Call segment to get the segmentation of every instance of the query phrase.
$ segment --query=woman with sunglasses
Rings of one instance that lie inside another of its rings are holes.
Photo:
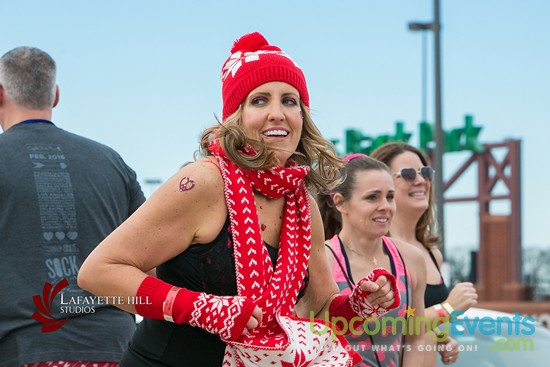
[[[406,246],[414,246],[422,250],[427,269],[427,283],[424,300],[426,310],[425,314],[432,320],[449,320],[453,310],[465,311],[477,303],[477,293],[472,283],[457,283],[450,292],[441,275],[440,271],[443,260],[441,252],[438,248],[439,238],[435,232],[435,223],[432,179],[435,171],[428,165],[427,157],[418,149],[407,144],[396,142],[392,142],[383,145],[372,153],[371,157],[387,164],[393,173],[397,211],[390,227],[391,236]],[[435,352],[426,354],[424,365],[430,367],[437,365],[437,356],[436,349],[440,352],[442,361],[446,365],[454,363],[459,355],[456,341],[450,337],[446,338],[434,335],[430,331],[426,335],[426,345],[432,344],[432,348],[425,348]]]

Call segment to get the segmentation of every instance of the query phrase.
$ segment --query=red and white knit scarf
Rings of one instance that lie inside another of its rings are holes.
[[[228,341],[223,366],[253,366],[257,365],[286,366],[324,365],[339,366],[352,366],[351,358],[345,347],[346,343],[344,338],[335,337],[331,332],[320,333],[315,330],[327,330],[325,325],[316,325],[308,319],[298,319],[292,315],[299,291],[307,270],[311,246],[311,218],[309,198],[304,181],[310,167],[296,165],[293,161],[286,167],[277,167],[267,170],[249,171],[238,166],[229,159],[221,147],[218,139],[214,139],[208,147],[218,160],[223,178],[225,197],[230,217],[233,241],[238,295],[249,297],[263,310],[263,317],[261,325],[240,338],[237,342]],[[254,190],[270,198],[286,197],[280,237],[279,249],[275,270],[263,241],[254,198]],[[244,154],[254,154],[253,149],[244,149]]]

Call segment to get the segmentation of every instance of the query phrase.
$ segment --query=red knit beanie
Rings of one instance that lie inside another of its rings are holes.
[[[223,107],[222,120],[234,113],[241,103],[252,90],[265,83],[276,81],[285,82],[297,89],[304,104],[309,107],[309,97],[305,77],[298,65],[293,62],[291,58],[276,46],[270,45],[260,33],[254,32],[243,36],[235,41],[230,56],[224,63],[221,74]]]

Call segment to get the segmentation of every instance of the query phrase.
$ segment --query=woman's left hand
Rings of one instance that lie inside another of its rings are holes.
[[[443,364],[448,365],[455,363],[459,356],[458,342],[450,336],[446,336],[448,337],[442,341],[438,341],[437,345],[439,353],[440,353]]]

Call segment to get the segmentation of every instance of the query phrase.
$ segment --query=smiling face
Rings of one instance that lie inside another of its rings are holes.
[[[388,172],[384,170],[359,170],[355,172],[354,183],[349,199],[344,201],[341,194],[335,194],[334,200],[338,209],[342,214],[343,223],[344,227],[351,226],[363,233],[368,237],[375,238],[385,235],[389,230],[391,221],[396,211],[396,205],[394,199],[394,184],[392,178]]]
[[[429,180],[417,174],[414,180],[408,180],[401,177],[394,177],[395,187],[395,199],[400,212],[408,213],[412,211],[422,213],[428,209],[429,205],[429,199],[431,184]],[[404,168],[412,168],[417,171],[424,165],[417,154],[407,151],[396,156],[392,161],[390,165],[390,169],[394,174],[401,171]]]
[[[285,165],[287,160],[295,152],[301,137],[303,125],[300,104],[300,96],[296,88],[284,82],[269,82],[258,87],[251,92],[243,102],[241,124],[246,135],[251,138],[265,141],[266,145],[276,151],[276,155],[281,166]]]

